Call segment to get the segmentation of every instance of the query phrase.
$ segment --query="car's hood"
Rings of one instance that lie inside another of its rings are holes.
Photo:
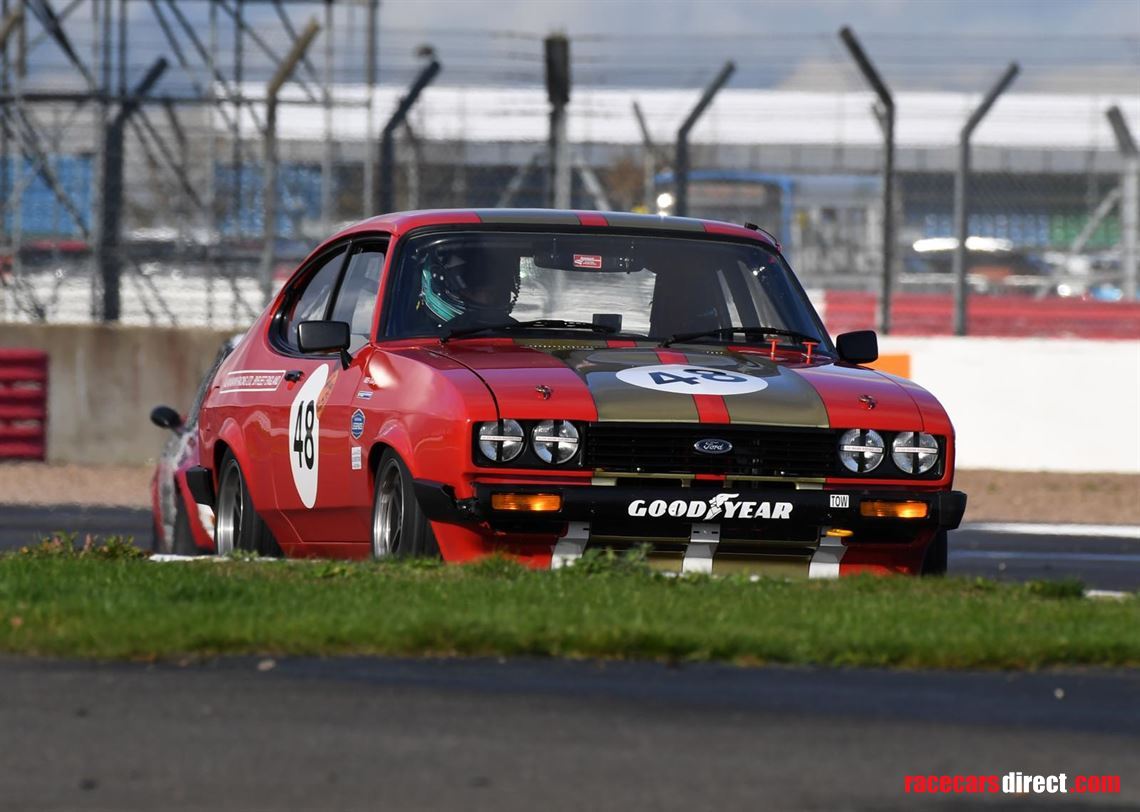
[[[818,361],[811,364],[774,361],[766,353],[729,351],[717,347],[704,350],[599,345],[596,341],[537,340],[455,342],[433,351],[469,368],[488,385],[504,417],[539,419],[550,417],[578,420],[755,424],[809,427],[922,428],[922,418],[914,400],[902,386],[880,373],[861,368]]]

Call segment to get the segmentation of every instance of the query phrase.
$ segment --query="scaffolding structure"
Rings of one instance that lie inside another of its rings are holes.
[[[368,125],[366,143],[374,142],[372,106],[377,79],[377,0],[294,2],[287,0],[0,0],[0,271],[6,283],[1,309],[46,310],[43,293],[23,285],[25,267],[45,259],[71,258],[70,276],[87,268],[91,319],[117,321],[123,313],[122,296],[129,296],[152,320],[178,325],[179,316],[168,300],[177,289],[155,283],[154,265],[175,245],[195,284],[206,287],[207,322],[217,310],[211,299],[219,283],[230,289],[231,323],[240,324],[260,308],[256,294],[243,288],[268,242],[271,268],[277,240],[256,237],[290,232],[273,222],[258,222],[262,178],[278,175],[267,114],[283,84],[295,89],[280,103],[311,108],[323,121],[325,136],[314,185],[319,188],[320,229],[327,233],[346,212],[334,199],[332,178],[338,149],[333,126],[334,108],[363,107]],[[38,241],[29,233],[30,199],[38,194],[52,202],[51,240]],[[352,79],[368,89],[362,99],[334,99],[334,86],[353,68],[337,58],[341,51],[364,56]],[[348,216],[366,216],[376,195],[376,155],[366,150],[356,212]],[[138,187],[141,173],[149,190],[128,209],[123,185]],[[296,192],[287,187],[305,180],[280,178],[282,198]],[[263,80],[267,84],[263,93],[250,92]],[[280,247],[282,258],[292,258],[289,246]]]

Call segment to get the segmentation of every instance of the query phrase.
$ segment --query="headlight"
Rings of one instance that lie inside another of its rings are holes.
[[[927,433],[901,432],[895,438],[892,443],[892,459],[895,465],[902,471],[909,474],[921,474],[930,470],[937,463],[939,452],[938,442],[935,437]]]
[[[852,429],[842,435],[839,442],[839,455],[842,462],[847,469],[855,473],[864,473],[871,472],[879,466],[883,459],[885,446],[882,436],[874,430],[866,430]]]
[[[497,462],[504,462],[512,460],[519,456],[524,447],[525,434],[520,424],[516,420],[507,419],[494,422],[490,422],[479,424],[477,432],[479,449],[487,459]]]
[[[550,464],[562,464],[573,458],[578,449],[579,433],[572,423],[565,421],[544,420],[535,425],[532,431],[532,444],[535,454],[544,462]]]

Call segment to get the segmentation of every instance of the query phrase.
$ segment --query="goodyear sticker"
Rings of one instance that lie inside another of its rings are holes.
[[[351,416],[350,427],[350,433],[353,439],[359,440],[363,436],[365,424],[365,416],[363,410],[356,409]]]

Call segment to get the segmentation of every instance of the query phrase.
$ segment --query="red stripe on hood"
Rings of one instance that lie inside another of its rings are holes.
[[[727,424],[731,422],[727,406],[722,395],[706,395],[696,394],[692,395],[697,411],[699,420],[703,424]],[[689,364],[688,359],[684,353],[662,349],[657,349],[657,354],[660,361],[665,364]]]

